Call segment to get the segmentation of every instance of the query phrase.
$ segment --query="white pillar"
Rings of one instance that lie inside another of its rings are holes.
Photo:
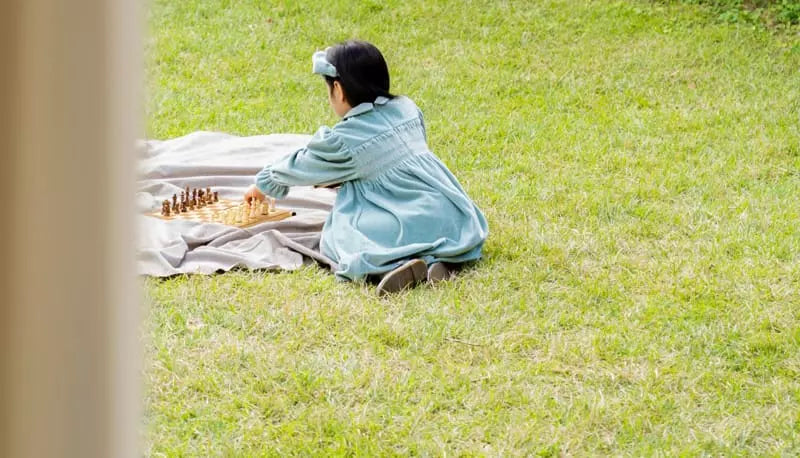
[[[0,9],[0,248],[0,456],[19,457],[55,457],[136,456],[138,451],[139,397],[138,294],[133,276],[132,197],[134,142],[139,127],[138,77],[140,73],[138,3],[124,0],[5,0]]]

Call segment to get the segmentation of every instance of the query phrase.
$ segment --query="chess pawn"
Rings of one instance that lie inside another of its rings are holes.
[[[276,206],[276,199],[271,197],[269,199],[269,211],[274,212],[276,209],[275,204]]]
[[[263,215],[268,215],[269,213],[269,204],[266,202],[262,202],[260,206],[260,213]]]
[[[213,193],[213,200],[214,202],[218,202],[219,201],[218,196],[218,192],[216,191],[214,192]]]

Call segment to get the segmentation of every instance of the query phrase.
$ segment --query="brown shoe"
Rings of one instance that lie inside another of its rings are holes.
[[[435,262],[430,265],[427,270],[427,279],[429,283],[434,284],[443,281],[451,279],[452,273],[445,263],[441,262]]]
[[[427,265],[422,259],[414,259],[407,262],[384,275],[377,287],[377,292],[379,296],[383,296],[410,288],[427,279]]]

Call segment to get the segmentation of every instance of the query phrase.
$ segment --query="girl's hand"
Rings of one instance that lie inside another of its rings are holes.
[[[258,201],[264,201],[266,197],[257,187],[254,183],[247,190],[244,195],[244,201],[249,203],[251,200],[255,199]]]

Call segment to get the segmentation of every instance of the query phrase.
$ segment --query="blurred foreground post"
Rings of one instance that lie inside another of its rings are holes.
[[[141,71],[137,2],[122,0],[9,0],[0,4],[0,263],[0,457],[73,457],[137,456],[139,401],[138,295],[133,274],[132,196],[134,145],[139,123],[138,77]]]

